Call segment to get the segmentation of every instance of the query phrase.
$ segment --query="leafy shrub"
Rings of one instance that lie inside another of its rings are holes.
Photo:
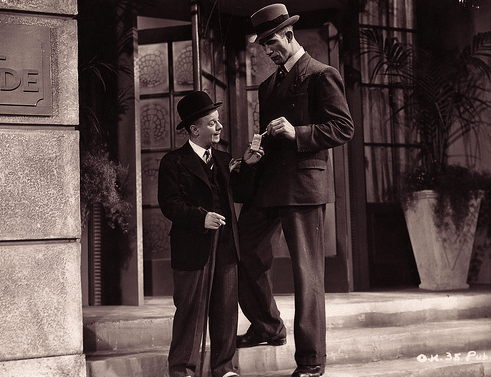
[[[128,168],[110,159],[109,153],[102,148],[97,150],[81,152],[81,215],[83,228],[87,225],[92,205],[99,202],[103,207],[109,224],[113,229],[117,225],[126,233],[132,206],[124,198],[123,186],[128,173]]]

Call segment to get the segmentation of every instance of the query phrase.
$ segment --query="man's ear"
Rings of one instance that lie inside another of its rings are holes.
[[[291,43],[293,39],[293,31],[290,30],[286,32],[285,35],[289,43]]]
[[[190,125],[190,127],[189,127],[192,134],[196,136],[200,135],[199,134],[199,130],[198,127],[197,127],[194,125]]]

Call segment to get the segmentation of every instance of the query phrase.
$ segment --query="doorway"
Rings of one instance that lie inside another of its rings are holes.
[[[171,222],[162,215],[157,200],[157,183],[159,162],[163,155],[169,151],[180,147],[187,139],[187,134],[174,130],[180,119],[175,109],[178,101],[186,94],[193,90],[191,35],[191,24],[186,22],[138,17],[138,46],[139,102],[141,117],[141,139],[143,220],[144,286],[145,296],[156,296],[171,295],[173,291],[172,275],[170,264],[170,249],[169,234]],[[227,51],[219,37],[215,38],[214,31],[210,29],[200,43],[200,60],[202,71],[202,89],[216,102],[223,102],[220,117],[225,128],[219,148],[230,151],[234,157],[238,157],[244,152],[240,145],[246,145],[258,128],[258,107],[257,90],[260,82],[277,68],[258,45],[246,45],[246,51],[239,54]],[[343,146],[332,150],[337,198],[336,204],[328,204],[327,219],[326,292],[345,292],[353,290],[351,260],[349,195],[347,169],[347,148]],[[340,69],[338,30],[329,22],[318,28],[296,30],[295,34],[300,43],[314,58]],[[275,257],[272,273],[272,280],[275,293],[293,293],[293,281],[290,258],[283,235],[279,233],[276,239]],[[227,75],[227,66],[231,60],[226,53],[238,55],[246,69],[245,78],[236,72]],[[240,124],[247,124],[248,130],[235,151],[230,144],[230,139],[243,131],[239,131]],[[229,90],[228,81],[244,80],[243,91]],[[231,114],[244,114],[244,119],[230,124]],[[229,103],[233,103],[235,108],[230,108]]]

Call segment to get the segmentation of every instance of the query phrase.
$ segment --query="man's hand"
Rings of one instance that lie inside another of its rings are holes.
[[[243,158],[232,158],[230,162],[229,163],[229,170],[231,173],[234,169],[238,168],[239,170],[241,165],[242,159]]]
[[[295,128],[285,117],[281,117],[271,121],[268,125],[266,129],[268,134],[274,137],[282,135],[286,138],[291,140],[295,140]]]
[[[208,212],[206,215],[205,219],[205,223],[204,225],[206,229],[211,229],[215,230],[219,228],[221,226],[226,224],[225,219],[225,217],[217,213],[213,212]]]
[[[252,151],[249,144],[248,149],[244,152],[243,161],[244,162],[249,165],[257,163],[264,155],[264,150],[261,146],[258,151]]]

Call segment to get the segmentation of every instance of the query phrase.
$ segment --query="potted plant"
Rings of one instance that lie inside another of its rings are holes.
[[[484,94],[491,77],[491,32],[475,35],[471,44],[460,51],[438,54],[418,49],[413,44],[403,43],[394,37],[384,37],[379,30],[368,29],[361,31],[362,54],[368,55],[368,63],[373,67],[372,79],[378,77],[388,84],[393,96],[391,115],[399,121],[404,118],[405,125],[414,132],[419,150],[417,166],[407,166],[397,189],[405,214],[406,221],[421,281],[420,289],[441,290],[468,288],[467,279],[471,254],[481,200],[485,194],[484,189],[489,186],[489,174],[474,171],[465,165],[453,165],[449,163],[449,148],[459,142],[465,147],[468,160],[475,158],[470,145],[466,144],[470,136],[478,135],[482,128],[490,125],[491,120],[481,117],[483,110],[491,108],[491,102]]]

